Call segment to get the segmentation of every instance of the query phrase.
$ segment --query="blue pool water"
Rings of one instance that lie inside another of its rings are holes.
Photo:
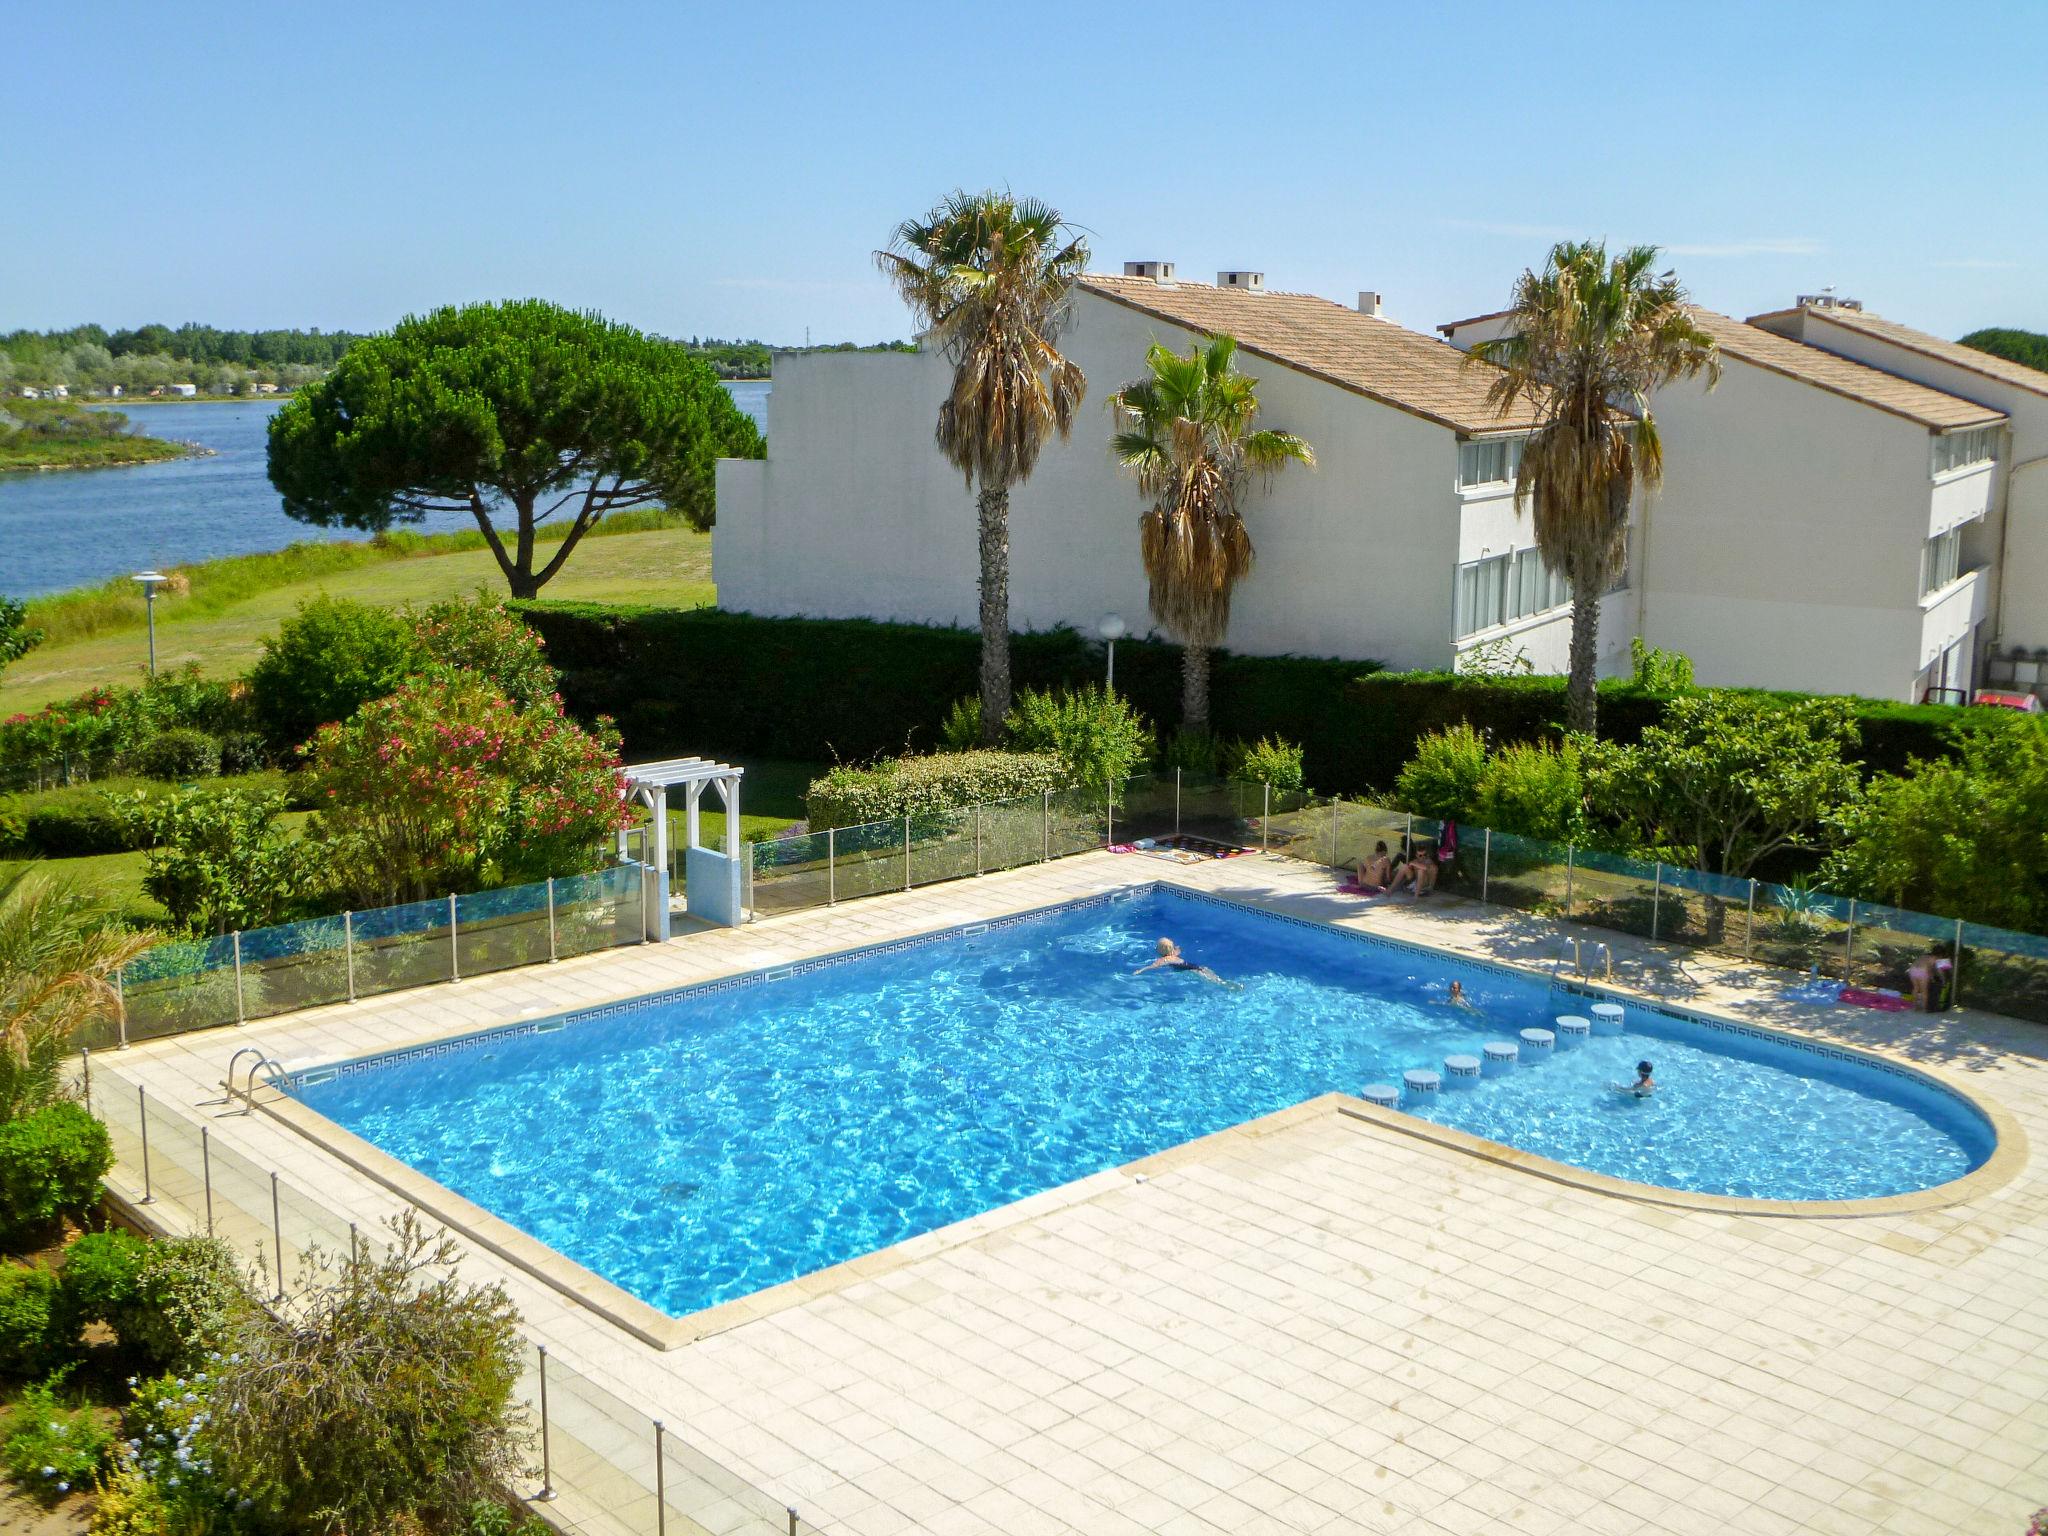
[[[495,1035],[449,1052],[381,1060],[299,1090],[309,1106],[673,1316],[734,1298],[1320,1094],[1389,1080],[1574,1010],[1539,982],[1157,889],[1131,899],[1068,908],[986,932],[839,962],[774,981],[659,999],[541,1033]],[[1786,1199],[1843,1199],[1925,1188],[1962,1175],[1989,1155],[1991,1132],[1962,1100],[1898,1074],[1633,1008],[1625,1032],[1444,1095],[1419,1113],[1446,1124],[1621,1178],[1697,1191]],[[1162,933],[1242,987],[1224,988],[1187,974],[1130,975]],[[1653,1058],[1661,1090],[1646,1102],[1612,1092],[1641,1056]],[[1461,979],[1478,1012],[1444,1002],[1451,978]]]

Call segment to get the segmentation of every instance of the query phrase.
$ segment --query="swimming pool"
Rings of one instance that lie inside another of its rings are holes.
[[[685,1315],[1330,1091],[1390,1080],[1584,1008],[1525,975],[1269,915],[1161,885],[959,934],[599,1010],[557,1027],[531,1025],[309,1075],[295,1090],[309,1107],[673,1317]],[[1961,1176],[1989,1156],[1993,1133],[1971,1106],[1929,1082],[1858,1060],[1631,1006],[1625,1030],[1410,1107],[1428,1119],[1616,1177],[1692,1191],[1792,1200],[1850,1199],[1923,1189]],[[1163,933],[1237,985],[1223,987],[1188,973],[1131,974]],[[1644,1102],[1611,1091],[1642,1055],[1653,1058],[1661,1091]],[[1461,980],[1474,1008],[1446,1003],[1450,980]]]

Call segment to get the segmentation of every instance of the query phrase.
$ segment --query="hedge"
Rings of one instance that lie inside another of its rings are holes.
[[[977,690],[979,638],[973,631],[854,620],[775,619],[720,612],[559,603],[518,604],[522,617],[543,636],[567,706],[581,718],[607,713],[617,720],[630,759],[706,753],[857,762],[935,747],[947,707]],[[1252,741],[1271,735],[1302,744],[1307,782],[1324,793],[1360,795],[1388,790],[1422,734],[1463,720],[1505,742],[1554,735],[1565,718],[1565,679],[1472,677],[1440,672],[1389,673],[1374,661],[1245,656],[1218,651],[1212,662],[1212,728],[1219,737]],[[1954,708],[1858,700],[1866,770],[1898,771],[1910,756],[1948,756],[1946,732],[1963,714]],[[1164,642],[1125,640],[1117,644],[1117,688],[1168,738],[1180,717],[1180,650]],[[1102,647],[1071,629],[1015,635],[1011,663],[1015,688],[1076,686],[1102,680]],[[1601,734],[1629,741],[1662,714],[1663,698],[1616,679],[1601,687]]]
[[[812,783],[805,796],[808,825],[813,832],[1023,797],[1064,787],[1066,780],[1059,758],[1051,754],[983,750],[901,758],[866,768],[842,765]]]

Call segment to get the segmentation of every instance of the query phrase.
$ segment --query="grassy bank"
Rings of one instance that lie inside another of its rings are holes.
[[[116,411],[89,411],[72,401],[11,399],[0,405],[0,472],[101,467],[139,464],[180,457],[191,451],[186,444],[124,431],[126,418]]]
[[[504,587],[502,576],[479,531],[432,535],[397,533],[374,541],[298,544],[278,552],[229,558],[176,569],[184,590],[157,598],[157,655],[162,670],[196,662],[208,676],[238,677],[256,660],[262,642],[302,602],[321,593],[394,608]],[[28,621],[46,632],[46,642],[0,674],[0,714],[37,708],[95,685],[134,682],[146,664],[145,605],[125,577],[98,587],[32,600]],[[713,602],[709,535],[665,523],[665,514],[645,513],[608,520],[575,551],[544,594],[572,599],[688,608]]]

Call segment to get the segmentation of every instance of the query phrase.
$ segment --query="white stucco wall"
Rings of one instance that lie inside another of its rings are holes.
[[[1932,517],[1928,431],[1913,423],[1729,357],[1717,390],[1695,381],[1666,388],[1654,399],[1665,455],[1664,484],[1640,513],[1637,558],[1646,640],[1690,655],[1702,684],[1782,687],[1907,699],[1919,668],[1924,619],[1918,590],[1921,552]]]
[[[972,494],[933,446],[933,424],[951,372],[938,355],[826,354],[777,358],[771,454],[766,461],[721,463],[713,559],[722,607],[765,614],[879,618],[972,626],[977,621],[975,516]],[[1320,457],[1316,471],[1289,467],[1248,508],[1259,563],[1236,595],[1229,647],[1243,652],[1376,658],[1399,668],[1450,665],[1453,579],[1459,533],[1456,436],[1448,429],[1248,354],[1239,365],[1259,380],[1263,424],[1303,434]],[[1145,350],[1154,339],[1184,351],[1195,338],[1182,329],[1081,290],[1061,348],[1085,370],[1089,391],[1070,440],[1048,445],[1032,478],[1012,494],[1011,605],[1013,628],[1087,627],[1114,610],[1140,635],[1151,627],[1137,539],[1141,503],[1133,482],[1110,461],[1107,395],[1142,370]]]

